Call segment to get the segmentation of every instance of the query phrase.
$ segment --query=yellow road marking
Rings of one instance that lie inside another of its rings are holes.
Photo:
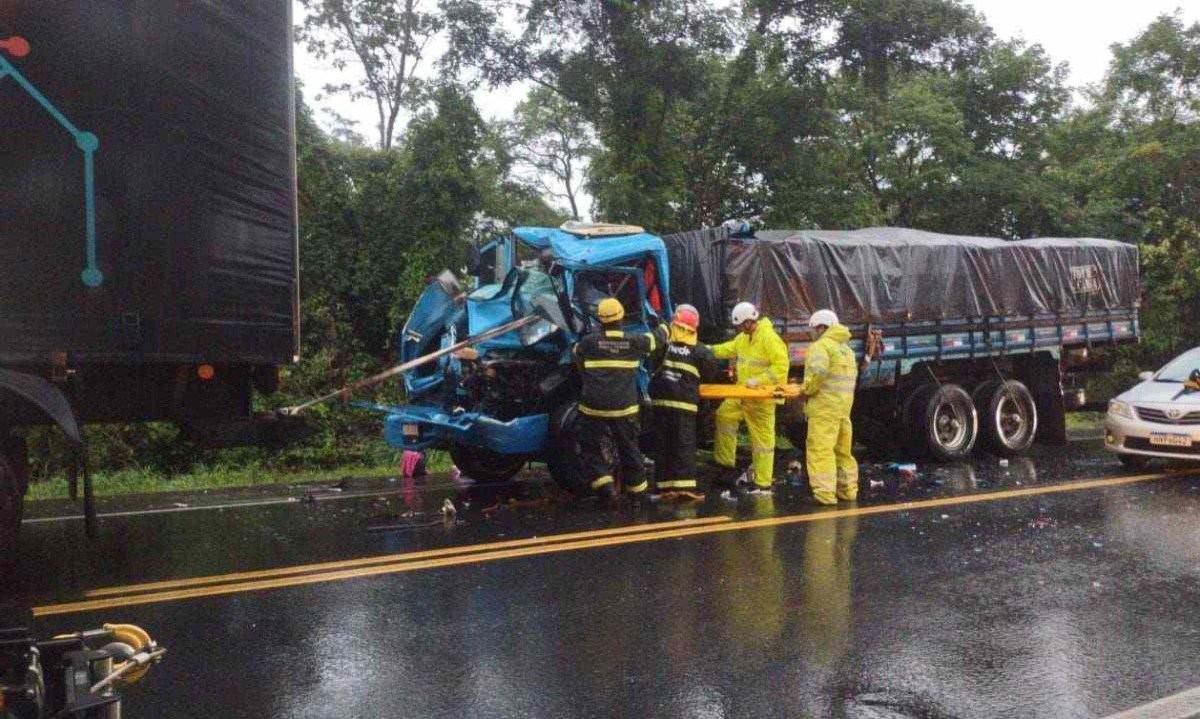
[[[568,541],[645,532],[684,526],[697,526],[732,522],[732,518],[724,515],[710,518],[689,519],[658,523],[652,523],[529,538],[400,553],[277,568],[152,582],[87,590],[83,596],[96,597],[130,594],[147,591],[262,579],[363,566],[429,559],[453,555],[472,554],[494,550],[560,543]]]
[[[1177,476],[1188,472],[1164,473],[1079,481],[1062,484],[876,506],[820,511],[814,513],[734,522],[701,523],[685,520],[687,525],[661,531],[652,531],[667,525],[638,525],[653,530],[582,539],[579,535],[559,535],[567,540],[540,545],[496,549],[421,560],[404,561],[295,576],[283,576],[269,579],[105,598],[35,607],[33,613],[35,617],[63,614],[297,586],[372,576],[487,562],[506,559],[621,545],[683,537],[818,521],[847,517],[920,510],[931,508],[1126,485]]]

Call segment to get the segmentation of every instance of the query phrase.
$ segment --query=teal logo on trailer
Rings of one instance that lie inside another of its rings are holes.
[[[77,147],[84,153],[84,164],[86,237],[85,242],[86,265],[81,274],[81,282],[90,287],[98,287],[103,283],[104,277],[97,264],[94,165],[94,156],[99,147],[99,140],[93,133],[81,131],[64,115],[5,58],[4,51],[16,59],[27,56],[31,49],[29,43],[23,38],[15,36],[0,41],[0,81],[11,76],[23,90],[32,98],[61,126],[74,138]]]

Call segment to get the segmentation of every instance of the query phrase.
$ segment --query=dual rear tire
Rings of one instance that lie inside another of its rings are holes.
[[[957,384],[926,385],[913,392],[902,406],[902,418],[910,433],[908,445],[915,453],[940,462],[956,462],[966,460],[977,445],[996,455],[1008,457],[1024,453],[1032,444],[1037,432],[1037,408],[1033,396],[1023,383],[1013,380],[990,380],[979,385],[971,395]]]
[[[994,380],[980,384],[972,395],[980,420],[980,444],[992,454],[1004,457],[1012,457],[1023,453],[1031,447],[1036,436],[1038,427],[1037,406],[1030,390],[1021,382],[1014,380]]]
[[[903,420],[910,433],[909,448],[916,454],[941,462],[956,462],[968,459],[978,439],[978,417],[971,397],[958,385],[946,383],[939,385],[926,385],[916,390],[906,401],[903,408]]]

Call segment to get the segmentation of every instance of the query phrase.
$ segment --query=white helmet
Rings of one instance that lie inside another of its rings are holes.
[[[813,313],[809,320],[809,326],[814,328],[820,326],[830,327],[839,323],[838,317],[832,310],[826,309],[822,309]]]
[[[732,324],[736,327],[747,321],[755,320],[759,320],[759,312],[755,305],[749,302],[740,302],[733,308],[731,316]]]

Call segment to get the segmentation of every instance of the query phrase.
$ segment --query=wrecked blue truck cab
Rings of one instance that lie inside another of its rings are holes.
[[[626,308],[625,331],[648,331],[652,317],[670,316],[667,253],[661,239],[638,229],[587,225],[577,229],[519,228],[480,247],[470,262],[474,289],[465,288],[450,272],[437,277],[418,300],[399,337],[401,360],[409,361],[533,314],[543,319],[458,351],[403,376],[408,404],[373,408],[386,413],[385,438],[392,447],[407,449],[447,448],[457,466],[471,478],[499,482],[511,478],[530,460],[545,460],[555,480],[572,489],[578,483],[578,451],[574,428],[579,384],[570,348],[582,336],[598,327],[594,312],[600,299],[616,296]],[[644,395],[650,374],[643,366],[639,379]]]

